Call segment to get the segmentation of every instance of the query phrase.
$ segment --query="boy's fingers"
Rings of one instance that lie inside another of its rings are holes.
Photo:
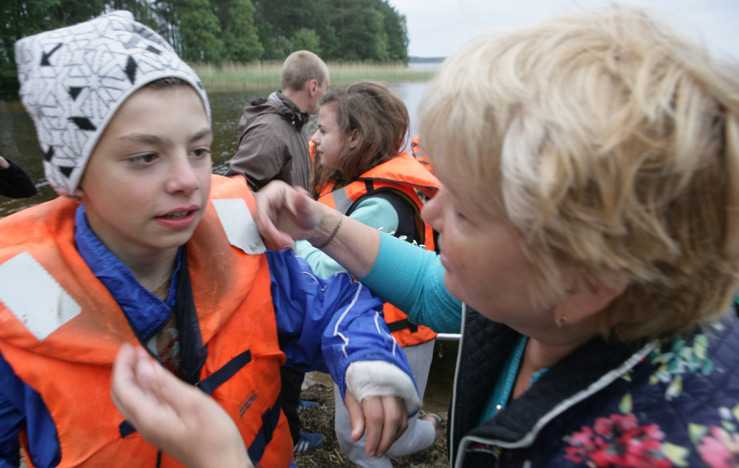
[[[382,435],[384,423],[384,411],[382,405],[381,397],[370,397],[363,400],[362,404],[365,420],[365,452],[371,456],[376,456],[378,448]]]
[[[384,413],[384,422],[382,436],[377,451],[378,456],[384,454],[404,431],[404,422],[406,418],[405,414],[404,405],[400,405],[401,400],[392,396],[382,397],[382,402]]]
[[[361,438],[364,432],[365,428],[364,414],[360,405],[356,400],[351,393],[347,391],[344,400],[347,411],[349,416],[352,429],[351,436],[352,440],[356,442]]]

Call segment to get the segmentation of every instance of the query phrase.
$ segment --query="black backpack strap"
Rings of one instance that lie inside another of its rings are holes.
[[[406,329],[408,329],[412,332],[416,332],[418,329],[418,325],[411,322],[407,319],[402,319],[394,322],[386,323],[391,333],[394,332]]]
[[[419,211],[414,203],[407,195],[400,191],[389,187],[383,187],[379,189],[375,189],[372,180],[364,180],[367,193],[356,200],[347,210],[345,214],[348,216],[354,211],[361,202],[371,197],[382,198],[392,205],[398,216],[398,227],[394,234],[395,237],[404,238],[409,242],[415,242],[422,245],[425,241],[424,237],[425,233]]]
[[[359,203],[369,197],[376,197],[381,198],[389,202],[395,210],[398,216],[399,223],[394,236],[399,238],[403,237],[407,242],[415,242],[423,245],[425,233],[419,211],[413,201],[404,193],[393,188],[385,187],[376,190],[372,180],[364,180],[367,193],[358,199],[351,205],[347,211],[347,215],[354,211]],[[388,329],[392,332],[408,329],[412,332],[418,331],[418,325],[410,322],[407,318],[387,323]]]

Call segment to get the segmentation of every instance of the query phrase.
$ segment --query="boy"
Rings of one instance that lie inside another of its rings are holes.
[[[48,181],[63,197],[23,211],[0,221],[0,464],[18,465],[18,448],[21,443],[34,466],[167,466],[173,461],[149,444],[116,411],[109,397],[112,363],[121,344],[137,342],[182,380],[213,396],[237,424],[251,460],[264,466],[287,466],[291,461],[291,439],[277,399],[280,387],[279,368],[285,358],[298,368],[329,370],[342,389],[349,388],[360,401],[377,393],[366,389],[371,374],[374,385],[387,383],[394,394],[403,395],[410,410],[418,403],[406,363],[385,329],[376,327],[380,302],[346,275],[323,282],[289,252],[266,252],[250,218],[255,202],[243,182],[211,175],[210,151],[212,136],[207,96],[197,76],[156,33],[134,21],[129,12],[115,12],[87,22],[21,39],[16,46],[22,101],[35,121]]]

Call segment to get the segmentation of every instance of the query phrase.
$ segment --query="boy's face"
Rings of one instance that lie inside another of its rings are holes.
[[[182,245],[190,239],[206,208],[210,187],[212,133],[202,101],[191,87],[182,85],[162,89],[143,88],[128,98],[116,112],[97,144],[86,169],[80,187],[91,227],[104,243],[124,261],[157,257]]]

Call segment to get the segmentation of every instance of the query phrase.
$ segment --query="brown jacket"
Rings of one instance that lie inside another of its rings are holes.
[[[281,180],[292,185],[298,185],[308,190],[310,181],[310,164],[307,138],[302,131],[304,125],[308,120],[309,116],[299,110],[297,106],[280,92],[274,92],[268,98],[252,101],[244,110],[239,123],[239,136],[237,152],[229,162],[228,175],[243,174],[252,190],[258,190],[272,180]]]

